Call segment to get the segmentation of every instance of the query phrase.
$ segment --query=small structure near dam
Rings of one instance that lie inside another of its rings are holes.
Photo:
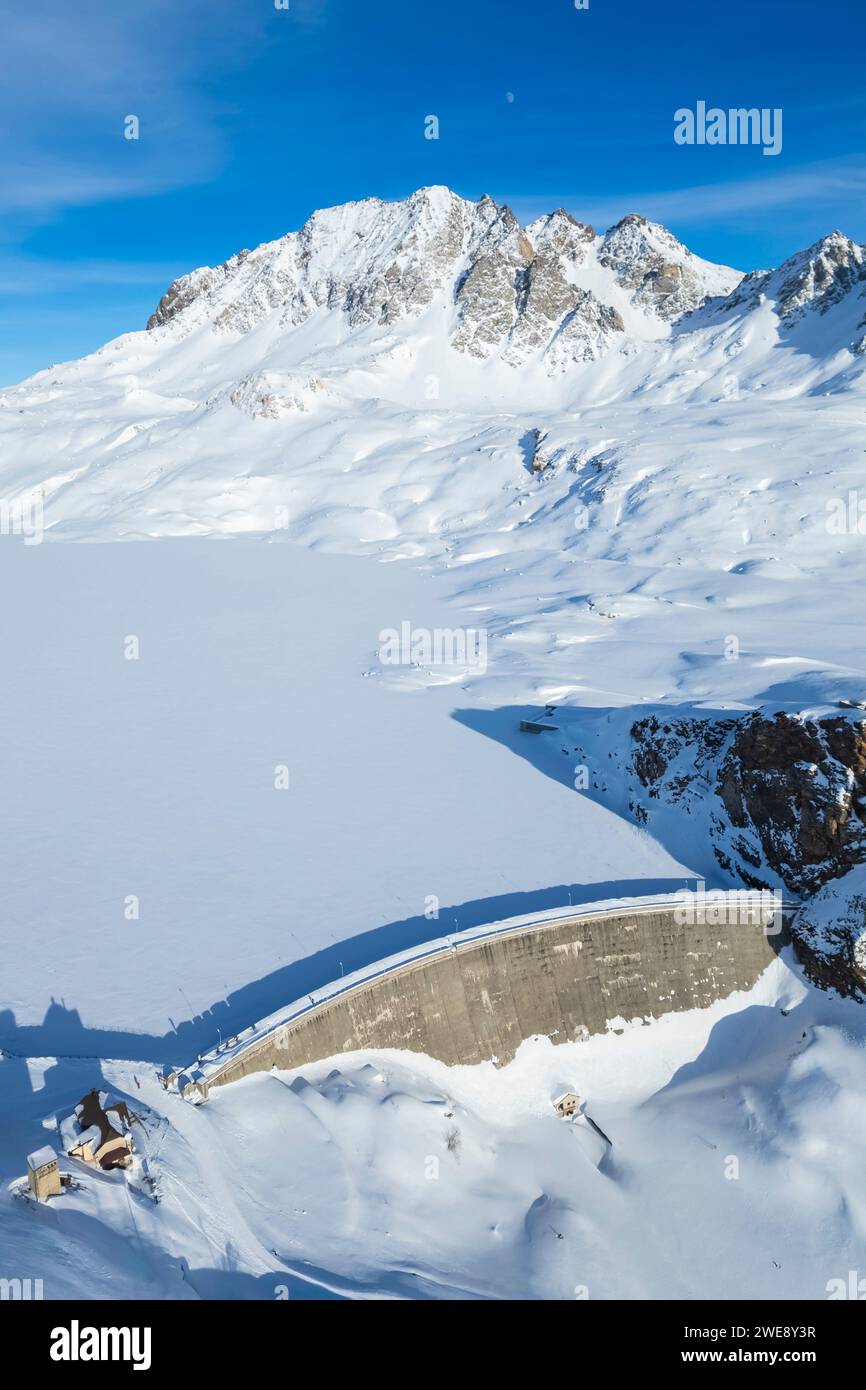
[[[290,1069],[348,1051],[384,1048],[422,1052],[449,1064],[508,1063],[523,1040],[539,1034],[563,1042],[606,1031],[611,1021],[656,1017],[664,1013],[702,1007],[752,985],[789,938],[787,910],[768,911],[766,893],[734,892],[723,896],[736,904],[731,912],[694,908],[699,895],[623,900],[523,918],[466,931],[384,961],[272,1016],[231,1046],[200,1057],[189,1098],[206,1099],[211,1088],[272,1067]]]
[[[51,1146],[45,1146],[27,1156],[27,1167],[29,1191],[37,1201],[46,1201],[52,1196],[59,1195],[62,1191],[61,1175],[59,1169],[57,1155]]]
[[[105,1170],[128,1167],[131,1162],[132,1148],[131,1125],[134,1119],[124,1101],[111,1098],[106,1092],[98,1092],[94,1087],[76,1106],[74,1112],[61,1122],[60,1131],[66,1153],[88,1164]]]

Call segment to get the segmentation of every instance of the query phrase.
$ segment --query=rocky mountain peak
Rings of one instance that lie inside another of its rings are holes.
[[[744,310],[748,313],[767,301],[771,304],[780,323],[787,330],[805,322],[810,315],[825,316],[832,310],[838,312],[836,339],[838,348],[847,347],[854,353],[866,353],[866,248],[836,230],[786,260],[775,270],[753,272],[744,277],[734,294],[720,307],[725,311]]]
[[[647,218],[640,214],[636,213],[628,213],[609,229],[608,236],[621,231],[626,228],[633,227],[645,227],[654,226],[660,231],[664,231],[660,224],[650,224]]]
[[[535,220],[527,226],[526,233],[536,254],[553,253],[565,256],[575,263],[581,263],[596,239],[595,231],[591,226],[580,223],[562,208]]]
[[[350,330],[372,323],[389,326],[402,319],[418,317],[437,300],[453,307],[452,347],[480,359],[497,353],[514,366],[550,349],[548,365],[553,372],[599,355],[623,329],[619,314],[574,281],[575,270],[585,262],[596,240],[594,231],[560,208],[523,228],[511,208],[485,195],[475,204],[440,186],[420,189],[400,204],[373,198],[315,212],[299,231],[227,261],[221,267],[200,269],[172,284],[147,325],[154,330],[176,322],[181,332],[204,326],[245,335],[274,313],[285,328],[296,327],[321,310],[342,313]]]
[[[813,307],[822,314],[861,284],[866,289],[866,254],[865,249],[837,230],[817,241],[814,245],[783,263],[778,272],[777,311],[784,320],[798,317],[806,308]]]
[[[607,230],[599,251],[599,262],[613,271],[619,285],[644,309],[668,322],[697,308],[710,298],[730,293],[741,278],[739,273],[727,267],[713,265],[694,255],[666,228],[632,212]]]
[[[564,370],[572,363],[598,358],[624,329],[619,314],[577,283],[574,272],[583,264],[596,240],[593,228],[582,225],[562,209],[541,217],[522,230],[507,205],[493,222],[456,291],[460,320],[452,345],[472,355],[486,357],[497,351],[513,367],[541,353],[551,374]]]

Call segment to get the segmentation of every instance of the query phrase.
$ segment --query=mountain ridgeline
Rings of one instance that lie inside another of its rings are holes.
[[[771,298],[780,322],[789,325],[810,308],[822,314],[851,295],[860,301],[854,324],[840,326],[838,347],[862,352],[866,343],[866,260],[863,248],[836,231],[788,260],[776,271],[741,272],[700,259],[663,227],[633,213],[601,235],[560,208],[521,227],[512,210],[486,196],[474,203],[443,187],[431,187],[394,204],[373,198],[314,213],[299,231],[230,258],[221,266],[196,270],[172,283],[148,322],[148,329],[184,331],[207,323],[220,332],[245,334],[272,317],[287,334],[322,312],[340,313],[349,331],[380,329],[438,310],[433,332],[443,333],[454,350],[478,359],[497,357],[515,368],[539,358],[549,375],[668,334],[674,324],[687,331],[695,314],[741,315]]]

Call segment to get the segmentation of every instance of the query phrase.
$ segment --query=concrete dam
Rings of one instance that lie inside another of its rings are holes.
[[[539,1034],[563,1042],[606,1031],[611,1020],[630,1020],[706,1006],[738,990],[749,989],[789,938],[788,909],[767,910],[768,894],[737,892],[723,895],[738,902],[735,910],[721,913],[688,909],[695,896],[620,900],[523,918],[466,931],[383,961],[299,1001],[198,1060],[197,1067],[176,1078],[187,1098],[206,1099],[209,1089],[271,1067],[290,1069],[348,1051],[390,1048],[419,1051],[449,1064],[508,1063],[523,1040]]]

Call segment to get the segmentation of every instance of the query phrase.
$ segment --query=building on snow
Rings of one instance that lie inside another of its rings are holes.
[[[45,1146],[27,1156],[28,1180],[31,1193],[38,1200],[46,1200],[50,1197],[61,1193],[61,1181],[57,1156],[53,1148]]]
[[[107,1092],[99,1092],[94,1088],[76,1105],[74,1113],[61,1122],[61,1135],[66,1153],[87,1163],[105,1170],[128,1166],[131,1161],[132,1139],[130,1127],[133,1121],[125,1101],[112,1099]]]

